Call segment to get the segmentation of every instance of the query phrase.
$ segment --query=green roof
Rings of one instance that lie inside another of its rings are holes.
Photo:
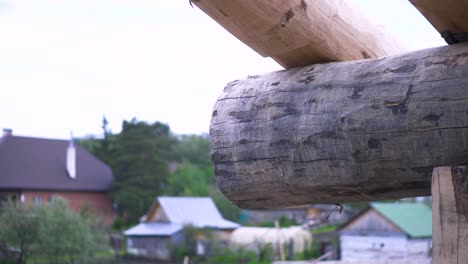
[[[371,203],[371,207],[380,213],[398,227],[409,236],[414,238],[427,237],[432,237],[432,209],[423,203]]]

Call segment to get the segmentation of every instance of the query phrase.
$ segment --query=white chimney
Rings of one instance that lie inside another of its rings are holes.
[[[76,177],[76,150],[74,146],[73,138],[73,134],[71,137],[70,143],[67,149],[67,156],[66,165],[67,171],[70,177],[70,178],[75,179]]]

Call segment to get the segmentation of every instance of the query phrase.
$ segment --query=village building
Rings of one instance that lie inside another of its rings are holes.
[[[35,206],[49,202],[53,196],[59,196],[65,199],[71,209],[77,212],[84,209],[89,210],[108,224],[112,223],[116,215],[113,208],[113,203],[108,194],[113,177],[111,170],[108,166],[83,148],[71,140],[62,140],[14,136],[11,130],[4,129],[2,138],[0,140],[0,203],[9,200],[18,201],[30,206]]]
[[[235,230],[232,235],[230,241],[230,245],[235,248],[239,247],[259,254],[263,250],[268,247],[269,247],[277,253],[278,249],[280,245],[285,249],[286,253],[290,258],[294,258],[295,254],[302,253],[312,242],[312,236],[309,230],[300,226],[290,226],[292,227],[280,228],[256,227],[241,227]]]
[[[171,248],[182,244],[185,240],[183,230],[185,226],[191,226],[198,229],[210,229],[221,243],[227,244],[233,231],[241,225],[224,219],[216,207],[213,201],[210,197],[158,197],[146,215],[141,218],[141,223],[132,228],[128,229],[124,233],[127,238],[127,251],[129,254],[166,260],[170,258]],[[206,254],[209,247],[202,236],[197,241],[197,254],[202,255]]]
[[[293,221],[297,224],[306,226],[311,228],[327,224],[342,224],[348,221],[355,212],[348,206],[344,206],[342,211],[338,212],[336,206],[332,204],[316,204],[314,205],[309,205],[299,206],[269,210],[244,210],[241,219],[243,222],[247,222],[253,224],[260,224],[266,222],[271,222],[279,219],[283,217]]]
[[[397,261],[401,260],[410,261],[430,261],[431,257],[432,243],[432,213],[431,208],[422,203],[371,203],[369,208],[365,210],[351,220],[342,227],[340,232],[341,254],[342,261],[366,261],[370,260],[377,261],[383,260],[385,261],[390,260]]]

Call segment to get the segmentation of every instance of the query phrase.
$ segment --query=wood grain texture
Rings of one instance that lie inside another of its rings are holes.
[[[396,54],[406,51],[401,43],[381,26],[372,21],[362,12],[358,8],[343,0],[293,0],[289,1],[275,0],[235,0],[205,0],[192,2],[232,34],[264,57],[270,57],[286,68],[290,68],[324,62],[337,61],[346,61],[367,58],[373,58]]]
[[[321,64],[275,72],[229,83],[216,103],[212,115],[210,131],[212,152],[217,184],[226,196],[240,207],[254,209],[275,208],[306,204],[366,201],[430,195],[432,167],[466,164],[468,157],[468,42],[454,45],[415,52],[389,58],[338,63]]]
[[[468,242],[468,174],[465,167],[451,168],[453,167],[440,167],[434,169],[432,180],[433,214],[433,264],[454,264],[467,263],[468,259],[467,240]]]
[[[467,14],[468,6],[468,1],[464,0],[446,0],[442,1],[438,0],[409,0],[429,21],[439,32],[444,32],[448,31],[454,33],[464,32],[468,32],[468,18]]]

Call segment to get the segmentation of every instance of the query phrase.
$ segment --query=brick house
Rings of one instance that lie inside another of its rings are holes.
[[[87,208],[103,219],[106,224],[111,224],[115,216],[112,199],[107,195],[113,178],[111,170],[108,166],[71,140],[61,140],[14,136],[10,130],[4,129],[3,136],[0,140],[0,202],[9,199],[19,201],[31,206],[46,203],[54,196],[60,196],[68,201],[70,208],[75,211]]]

